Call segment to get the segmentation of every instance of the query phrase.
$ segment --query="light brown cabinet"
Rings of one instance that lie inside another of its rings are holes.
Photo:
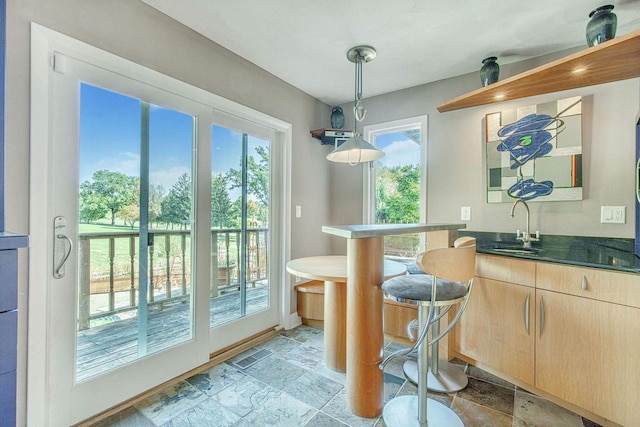
[[[537,297],[544,313],[544,323],[539,329],[536,341],[536,365],[535,386],[547,393],[625,426],[640,426],[640,369],[638,362],[640,331],[640,309],[544,290],[537,290]]]
[[[534,392],[539,392],[555,399],[556,403],[576,406],[598,416],[624,426],[640,426],[640,368],[637,361],[640,350],[640,275],[596,269],[529,261],[479,254],[474,287],[466,311],[456,329],[454,352],[519,383]],[[523,307],[523,302],[529,295],[527,311]],[[527,334],[525,319],[528,315],[529,330]]]
[[[534,356],[533,311],[531,305],[535,300],[535,288],[478,277],[474,281],[472,294],[455,334],[454,350],[481,363],[522,382],[533,385],[534,381]]]

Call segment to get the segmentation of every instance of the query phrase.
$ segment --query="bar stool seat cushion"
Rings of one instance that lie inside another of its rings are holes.
[[[404,300],[421,301],[430,301],[431,297],[433,276],[424,274],[422,275],[409,275],[399,276],[388,280],[382,285],[382,289],[385,294],[401,302]],[[465,296],[468,289],[462,282],[455,282],[438,279],[436,286],[436,301],[445,301],[458,299]]]
[[[407,266],[407,272],[410,274],[419,274],[423,275],[426,274],[417,264],[415,261],[413,262]]]

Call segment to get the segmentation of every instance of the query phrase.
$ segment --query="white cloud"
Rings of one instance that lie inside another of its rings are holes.
[[[191,171],[188,167],[184,166],[175,166],[168,169],[159,171],[154,171],[150,173],[150,183],[153,185],[161,185],[166,193],[173,185],[178,179],[181,175],[185,174],[191,175]]]
[[[140,154],[129,152],[118,152],[116,156],[103,158],[92,165],[85,166],[83,169],[83,176],[80,177],[80,182],[91,180],[93,173],[98,170],[104,169],[119,172],[127,175],[137,177],[140,175]],[[153,170],[153,164],[150,174],[150,183],[153,185],[161,185],[166,193],[178,179],[181,175],[186,174],[191,175],[190,167],[177,165],[163,170]],[[177,162],[177,159],[171,159]]]
[[[420,162],[420,146],[410,140],[405,139],[390,143],[387,147],[383,148],[385,155],[380,161],[386,166],[389,167],[402,166],[410,164],[418,165]]]
[[[101,158],[93,164],[89,164],[81,167],[80,183],[91,179],[94,172],[103,169],[122,173],[128,176],[139,176],[140,170],[140,154],[129,152],[120,152],[114,157],[109,157]]]

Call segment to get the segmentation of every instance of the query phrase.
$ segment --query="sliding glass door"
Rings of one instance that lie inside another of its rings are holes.
[[[258,333],[276,325],[278,321],[277,299],[278,287],[271,268],[273,227],[272,222],[272,154],[276,133],[247,122],[226,116],[218,118],[220,124],[212,126],[212,186],[211,199],[212,203],[211,310],[210,323],[212,330],[212,351],[218,350],[229,343],[223,338],[227,331],[243,329],[246,335]]]
[[[36,425],[72,425],[209,362],[211,353],[227,349],[285,322],[283,306],[291,295],[283,293],[286,232],[285,208],[287,153],[283,140],[290,140],[290,125],[34,24],[32,37],[32,108],[30,227],[33,233],[30,250],[28,418]]]
[[[205,362],[208,358],[205,346],[199,344],[194,300],[198,292],[194,272],[198,269],[193,250],[197,242],[194,226],[195,199],[194,194],[195,156],[198,140],[197,121],[211,120],[211,112],[197,103],[61,54],[56,54],[52,74],[53,84],[52,137],[49,156],[51,177],[47,191],[51,224],[51,271],[48,351],[50,384],[54,385],[49,414],[53,424],[69,425],[112,406],[126,396],[131,397]]]

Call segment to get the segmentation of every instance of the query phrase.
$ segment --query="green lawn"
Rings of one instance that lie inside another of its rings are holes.
[[[120,225],[114,225],[98,223],[79,223],[79,233],[92,233],[107,232],[111,233],[116,232],[138,232],[138,227],[132,228],[128,226]]]

